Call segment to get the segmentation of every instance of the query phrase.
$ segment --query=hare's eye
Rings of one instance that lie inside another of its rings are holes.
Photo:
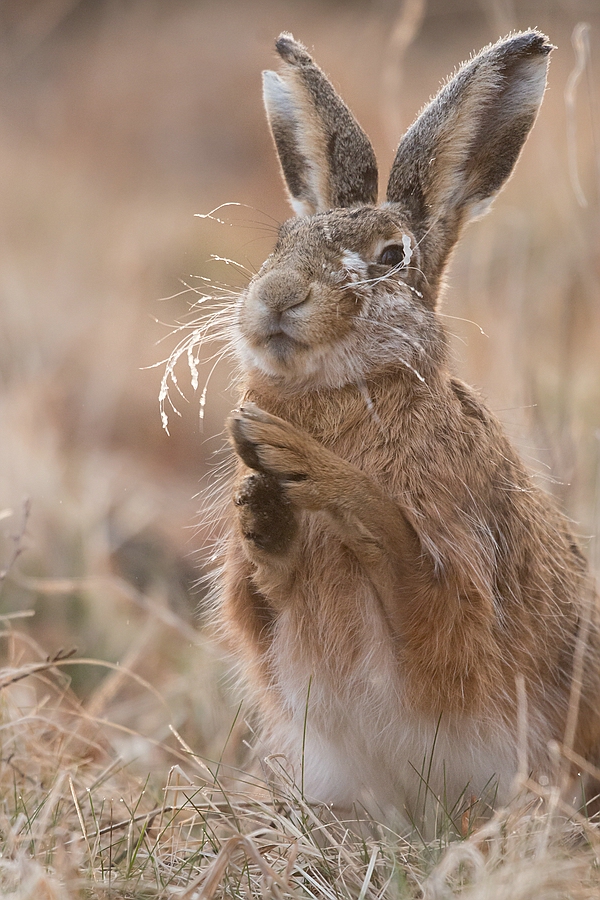
[[[382,265],[393,267],[400,265],[404,260],[404,250],[402,246],[397,244],[392,244],[385,247],[379,257],[378,263]]]

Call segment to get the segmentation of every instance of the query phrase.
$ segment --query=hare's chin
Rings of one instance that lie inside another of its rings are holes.
[[[245,344],[244,351],[244,356],[248,359],[260,370],[267,374],[275,375],[290,374],[298,370],[298,366],[302,367],[302,361],[309,349],[308,345],[299,342],[282,333],[277,333],[267,337],[257,345]]]
[[[316,348],[290,339],[284,340],[278,335],[276,340],[272,338],[261,347],[254,347],[245,342],[240,346],[242,360],[245,366],[257,370],[268,377],[320,388],[329,387],[338,387],[354,378],[340,362],[336,363],[336,354],[334,348],[321,346]]]
[[[270,336],[265,339],[265,353],[269,358],[273,358],[277,363],[287,367],[296,358],[298,354],[308,349],[308,345],[298,341],[283,332],[279,332]]]
[[[243,340],[241,347],[241,354],[244,361],[265,374],[277,376],[291,374],[297,370],[300,360],[306,353],[308,347],[293,340],[283,333],[279,333],[268,337],[258,345],[253,345]]]

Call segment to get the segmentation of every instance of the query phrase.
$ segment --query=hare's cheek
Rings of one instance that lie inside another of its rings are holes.
[[[334,346],[345,343],[356,327],[356,320],[360,319],[367,304],[367,299],[363,294],[347,287],[341,290],[327,291],[325,296],[316,299],[310,320],[306,325],[307,334],[310,330],[313,346]]]
[[[371,292],[367,286],[361,286],[359,287],[347,287],[338,294],[335,305],[338,316],[343,316],[345,321],[350,321],[355,317],[360,315],[368,302]]]

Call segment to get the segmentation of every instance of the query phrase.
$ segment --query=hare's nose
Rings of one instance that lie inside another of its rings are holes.
[[[254,290],[254,299],[269,310],[273,312],[280,313],[298,306],[306,301],[310,292],[310,286],[307,281],[294,273],[286,273],[270,272],[260,279]]]

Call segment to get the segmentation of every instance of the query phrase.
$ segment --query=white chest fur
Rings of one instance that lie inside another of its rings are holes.
[[[374,608],[378,601],[365,584],[354,584],[354,595],[349,594],[345,605],[348,618],[345,629],[337,631],[311,617],[311,598],[303,598],[301,613],[297,597],[279,617],[271,654],[271,667],[283,714],[270,722],[266,736],[268,750],[285,756],[284,766],[308,799],[350,810],[357,804],[376,817],[389,816],[391,810],[421,821],[430,832],[434,820],[444,811],[456,815],[475,798],[504,803],[509,798],[517,766],[516,740],[501,723],[478,721],[470,716],[430,718],[409,707],[403,689],[403,679],[390,638]]]

